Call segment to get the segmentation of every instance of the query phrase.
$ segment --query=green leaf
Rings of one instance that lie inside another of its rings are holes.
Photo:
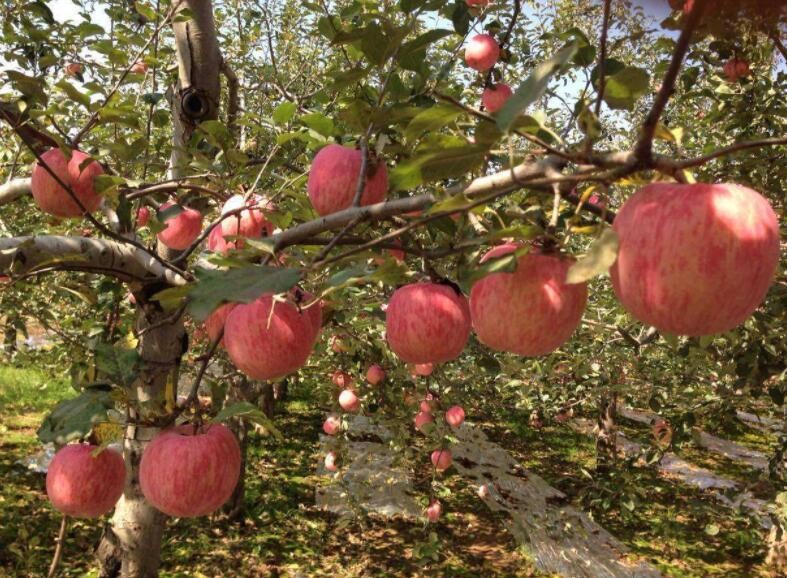
[[[136,349],[127,348],[107,343],[99,343],[95,349],[95,359],[97,368],[111,378],[112,381],[121,385],[128,386],[132,384],[137,375],[141,358]]]
[[[249,303],[266,293],[276,294],[286,292],[301,279],[301,272],[296,269],[266,266],[252,266],[226,270],[213,270],[197,269],[198,281],[192,285],[189,294],[189,311],[198,321],[202,321],[221,304],[228,302]]]
[[[421,144],[411,159],[399,163],[390,173],[390,181],[394,189],[405,190],[415,187],[429,181],[459,177],[481,165],[488,149],[485,145],[470,144],[464,139],[460,137],[445,135],[437,135]]]
[[[226,422],[232,418],[241,418],[260,425],[277,440],[281,441],[284,439],[282,434],[274,425],[272,420],[268,418],[260,408],[248,402],[242,401],[225,406],[213,419],[214,422]]]
[[[76,102],[87,108],[90,106],[90,99],[89,95],[82,93],[74,86],[64,79],[61,79],[55,86],[67,95],[71,100]]]
[[[406,59],[413,54],[423,50],[433,43],[454,33],[450,30],[442,29],[433,29],[408,42],[403,44],[399,52],[398,57],[399,61]]]
[[[567,272],[566,283],[571,284],[576,284],[585,282],[608,271],[614,263],[616,259],[619,246],[619,241],[618,236],[612,228],[606,228],[599,238],[591,245],[586,255],[571,266]]]
[[[471,16],[466,1],[458,0],[454,4],[454,9],[451,14],[451,20],[454,26],[455,32],[461,35],[465,35],[469,30],[471,20]]]
[[[88,388],[77,397],[69,400],[61,401],[45,419],[37,432],[38,437],[42,443],[53,443],[60,445],[88,436],[94,424],[108,420],[107,412],[114,407],[110,391],[104,388]]]
[[[476,282],[486,276],[493,273],[511,273],[516,271],[518,258],[528,252],[528,248],[524,246],[508,254],[496,258],[490,259],[483,263],[464,271],[460,276],[460,283],[463,287],[470,288]]]
[[[440,129],[453,123],[457,118],[463,114],[463,111],[454,106],[450,106],[445,104],[437,104],[417,114],[410,122],[405,130],[405,138],[410,141],[414,140],[426,132]]]
[[[316,112],[302,115],[299,119],[307,126],[318,133],[324,136],[329,137],[333,135],[335,130],[333,120],[322,113]]]
[[[566,45],[551,58],[538,65],[528,78],[522,82],[515,92],[498,113],[496,118],[498,127],[503,131],[507,132],[513,124],[516,117],[528,107],[542,97],[552,76],[564,67],[574,56],[578,49],[578,45],[576,41]]]
[[[279,125],[284,125],[292,119],[297,110],[297,104],[287,101],[278,105],[274,110],[272,117],[274,124]]]
[[[624,69],[607,78],[605,85],[604,94],[603,98],[610,108],[619,109],[632,110],[637,100],[648,91],[650,80],[650,76],[645,70],[635,67],[625,67]]]

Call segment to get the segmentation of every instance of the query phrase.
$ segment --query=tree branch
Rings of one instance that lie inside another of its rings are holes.
[[[599,116],[605,88],[606,81],[605,76],[605,63],[607,55],[607,42],[610,19],[610,10],[611,0],[604,0],[604,4],[602,30],[600,45],[599,61],[598,68],[599,87],[597,97],[595,104],[595,117]]]
[[[707,5],[707,0],[697,0],[689,13],[676,45],[670,65],[662,81],[661,88],[657,94],[652,107],[643,124],[641,135],[635,150],[635,156],[642,162],[649,163],[652,158],[652,148],[655,131],[661,116],[672,93],[677,77],[690,44],[692,35],[699,23]]]
[[[29,274],[44,268],[64,270],[79,270],[92,269],[105,271],[124,281],[146,281],[161,280],[170,285],[182,285],[186,283],[186,279],[164,266],[148,252],[126,244],[111,240],[81,237],[55,236],[44,235],[7,238],[0,238],[0,271],[13,276]]]
[[[0,186],[0,206],[11,203],[21,197],[31,193],[31,177],[23,178],[14,179]]]

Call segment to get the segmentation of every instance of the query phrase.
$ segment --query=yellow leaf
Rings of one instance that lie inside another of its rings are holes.
[[[619,246],[619,240],[617,235],[613,229],[607,228],[601,235],[590,247],[586,255],[571,266],[567,274],[566,283],[571,284],[576,284],[585,282],[593,278],[606,272],[615,262]]]

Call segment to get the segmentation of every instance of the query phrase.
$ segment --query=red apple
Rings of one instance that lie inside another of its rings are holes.
[[[762,302],[773,280],[779,259],[779,222],[768,200],[752,189],[734,184],[698,184],[653,183],[639,190],[624,203],[615,219],[614,228],[619,237],[619,250],[616,262],[610,270],[614,291],[624,307],[637,319],[669,334],[700,336],[726,332],[741,324]]]
[[[326,454],[324,461],[324,465],[326,470],[330,472],[336,472],[338,469],[337,460],[338,462],[338,457],[336,453],[331,451]]]
[[[320,333],[322,326],[322,300],[316,300],[314,295],[307,291],[297,287],[292,290],[292,295],[296,305],[300,312],[306,316],[310,323],[313,335],[313,341],[316,341]]]
[[[136,221],[138,227],[142,227],[146,226],[149,221],[150,215],[150,209],[146,206],[142,206],[137,209],[136,215]]]
[[[400,288],[394,292],[388,304],[386,315],[386,335],[389,346],[404,361],[417,364],[445,362],[455,358],[462,352],[468,340],[470,331],[470,316],[466,299],[450,286],[432,283],[415,283]]]
[[[380,365],[374,364],[367,369],[366,378],[367,382],[373,385],[377,385],[382,382],[385,378],[385,372]]]
[[[434,467],[439,471],[443,471],[447,469],[451,466],[452,460],[452,456],[450,450],[444,449],[437,449],[432,452],[431,457],[431,461]]]
[[[465,52],[465,60],[468,66],[478,71],[483,72],[494,66],[500,55],[500,47],[494,38],[488,34],[479,34],[471,38],[466,47]]]
[[[164,229],[157,234],[158,240],[167,247],[174,250],[185,250],[195,241],[200,234],[202,226],[202,216],[199,211],[183,206],[183,210],[175,216],[168,219],[164,222]],[[170,201],[161,205],[159,212],[163,211],[176,204]]]
[[[228,303],[223,305],[222,305],[211,313],[206,320],[204,324],[205,330],[211,342],[215,341],[224,328],[226,320],[230,313],[237,305],[236,303]],[[224,347],[224,340],[223,336],[220,345]]]
[[[221,222],[220,228],[224,236],[238,236],[250,238],[260,238],[264,232],[269,236],[273,231],[273,225],[266,219],[260,206],[260,197],[256,196],[245,201],[243,195],[238,194],[230,197],[221,210],[222,215],[240,209],[245,206],[249,208],[226,218]]]
[[[729,82],[737,82],[740,78],[748,76],[750,73],[750,68],[748,63],[746,60],[738,58],[732,58],[723,66],[723,71]]]
[[[94,178],[104,173],[100,163],[90,160],[90,156],[78,150],[72,150],[70,159],[58,148],[52,148],[41,155],[41,160],[64,183],[69,186],[76,197],[89,213],[95,212],[103,198],[95,192]],[[31,181],[31,192],[37,206],[44,212],[59,217],[78,217],[82,215],[82,211],[75,200],[67,192],[38,161],[33,167]]]
[[[425,363],[423,364],[411,364],[408,366],[412,377],[416,377],[420,376],[424,377],[429,376],[433,372],[434,366],[432,363]]]
[[[477,487],[477,494],[479,498],[484,499],[488,497],[489,495],[489,489],[487,484],[483,484]]]
[[[470,297],[470,307],[473,325],[479,340],[494,350],[511,352],[528,356],[544,355],[555,350],[569,338],[580,322],[587,298],[587,289],[585,283],[570,285],[565,283],[566,274],[573,261],[556,255],[540,254],[531,252],[518,258],[517,270],[511,273],[505,272],[489,274],[473,285]],[[511,253],[518,248],[516,244],[508,243],[494,248],[482,258],[482,262]]]
[[[75,76],[82,73],[84,68],[82,63],[69,63],[65,68],[66,75],[71,76]]]
[[[98,450],[98,446],[86,444],[69,444],[57,451],[49,466],[46,477],[46,488],[49,499],[54,507],[61,512],[72,517],[87,518],[98,517],[112,510],[123,492],[126,473],[124,460],[119,453],[111,449],[105,448],[94,457],[93,453]]]
[[[148,66],[145,62],[141,61],[137,61],[130,67],[130,72],[137,74],[144,74],[148,71]]]
[[[414,423],[415,429],[422,432],[425,425],[434,423],[434,417],[430,412],[426,411],[420,411],[414,418]]]
[[[465,412],[461,406],[456,405],[449,408],[445,413],[445,421],[452,427],[456,428],[462,425],[465,419]]]
[[[212,252],[220,253],[226,255],[229,251],[237,248],[235,241],[229,241],[224,238],[220,225],[212,229],[207,238],[207,249]]]
[[[237,483],[240,474],[241,452],[236,438],[228,428],[221,424],[210,424],[200,430],[193,425],[187,424],[163,431],[152,440],[144,450],[139,469],[139,480],[141,489],[146,499],[159,510],[171,516],[182,517],[204,516],[215,511],[229,499]]]
[[[351,386],[353,382],[353,378],[347,373],[341,370],[336,370],[332,375],[331,379],[333,384],[339,387],[343,388],[347,388]]]
[[[11,278],[9,276],[5,275],[0,275],[0,283],[9,283],[11,282]]]
[[[340,432],[342,428],[342,424],[340,418],[336,416],[329,416],[323,424],[323,431],[328,435],[333,436]]]
[[[436,523],[439,519],[442,512],[442,508],[441,503],[437,500],[433,500],[427,508],[426,511],[427,519],[432,523]]]
[[[335,144],[330,144],[321,149],[313,160],[307,183],[310,200],[316,212],[324,216],[350,207],[354,198],[362,162],[362,151]],[[388,186],[388,178],[387,169],[384,162],[372,163],[368,163],[366,182],[361,198],[361,205],[364,206],[382,202],[385,198]]]
[[[272,295],[264,295],[251,303],[238,305],[230,312],[225,323],[224,343],[229,356],[237,368],[253,379],[262,380],[270,380],[282,377],[297,370],[305,364],[311,352],[315,337],[312,322],[307,314],[301,313],[293,304],[278,301],[274,304]]]
[[[482,94],[482,103],[485,109],[490,113],[494,113],[500,110],[513,93],[509,85],[501,83],[496,85],[485,88]]]
[[[360,400],[352,389],[345,389],[340,394],[338,399],[340,407],[345,411],[353,413],[359,409],[360,405]]]

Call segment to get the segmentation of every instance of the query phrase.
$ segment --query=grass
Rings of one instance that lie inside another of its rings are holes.
[[[314,491],[322,481],[314,473],[318,457],[315,441],[321,425],[321,414],[306,397],[289,400],[275,420],[285,440],[254,436],[251,442],[247,487],[248,517],[236,524],[221,516],[170,521],[162,549],[162,577],[208,576],[357,577],[375,576],[516,577],[542,576],[504,528],[504,520],[487,510],[474,494],[475,488],[458,475],[445,476],[445,485],[452,495],[443,501],[446,514],[437,525],[371,516],[341,517],[314,508]],[[668,577],[769,577],[763,564],[764,544],[760,530],[748,519],[722,507],[705,493],[662,477],[652,468],[622,468],[617,486],[589,476],[594,466],[593,439],[575,433],[565,426],[548,426],[539,432],[527,426],[527,415],[513,414],[483,425],[492,438],[512,452],[517,459],[566,494],[571,502],[581,507],[591,504],[594,517],[631,549],[632,554],[656,564]],[[43,476],[23,469],[16,461],[37,450],[35,431],[46,410],[71,393],[66,383],[34,370],[2,368],[0,372],[0,557],[0,576],[40,576],[46,573],[60,519],[46,501]],[[66,538],[61,576],[97,576],[92,552],[100,537],[101,524],[94,521],[73,521]],[[416,490],[424,493],[430,473],[427,466],[414,472]],[[729,463],[715,459],[702,465],[730,477]],[[632,510],[621,504],[632,498]]]

